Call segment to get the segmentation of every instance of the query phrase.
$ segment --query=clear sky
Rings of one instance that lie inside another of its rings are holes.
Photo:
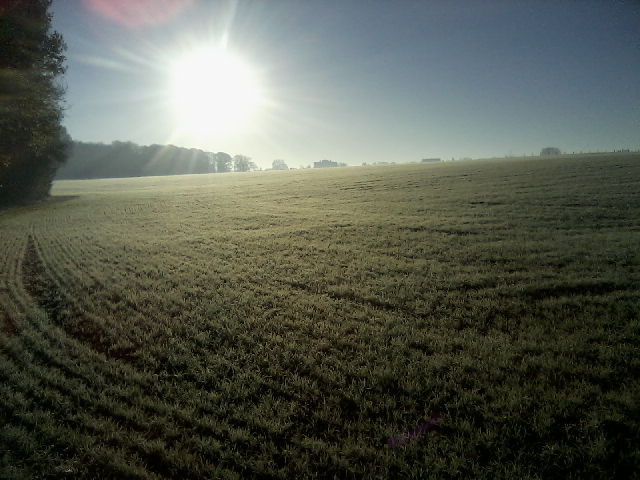
[[[144,145],[167,144],[248,155],[265,168],[278,157],[292,166],[306,165],[324,158],[351,164],[380,161],[413,162],[425,157],[482,157],[538,153],[544,146],[556,146],[565,152],[640,148],[640,1],[524,1],[294,0],[227,1],[197,0],[53,0],[54,28],[63,35],[68,46],[66,125],[73,139],[87,141],[129,140]],[[192,71],[186,66],[194,53],[223,50],[228,57],[194,57],[207,68]],[[178,80],[181,69],[192,80]]]

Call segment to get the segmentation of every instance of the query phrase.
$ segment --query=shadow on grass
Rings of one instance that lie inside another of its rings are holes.
[[[77,199],[80,198],[80,195],[67,195],[65,196],[50,196],[42,200],[34,202],[10,205],[0,205],[0,214],[11,212],[16,212],[26,211],[34,207],[37,207],[42,205],[55,204]]]
[[[44,200],[42,203],[58,203],[72,200],[80,198],[80,195],[54,195],[56,196],[51,196]]]

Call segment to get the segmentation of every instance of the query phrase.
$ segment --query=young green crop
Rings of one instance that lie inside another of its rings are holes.
[[[63,477],[116,478],[629,478],[640,467],[638,354],[640,289],[640,157],[617,155],[255,173],[56,182],[50,203],[0,213],[0,354],[0,478]],[[437,414],[442,421],[393,449],[387,442],[428,423]]]

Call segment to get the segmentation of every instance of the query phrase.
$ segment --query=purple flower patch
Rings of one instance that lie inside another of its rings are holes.
[[[387,445],[391,448],[398,448],[421,435],[432,430],[437,427],[442,420],[442,416],[438,414],[434,414],[429,420],[422,422],[419,426],[412,430],[407,432],[390,437],[387,441]]]

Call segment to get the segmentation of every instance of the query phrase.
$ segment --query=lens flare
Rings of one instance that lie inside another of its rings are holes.
[[[104,17],[122,25],[133,28],[156,25],[164,23],[175,17],[187,7],[193,3],[193,0],[83,0],[83,2],[88,8]]]

